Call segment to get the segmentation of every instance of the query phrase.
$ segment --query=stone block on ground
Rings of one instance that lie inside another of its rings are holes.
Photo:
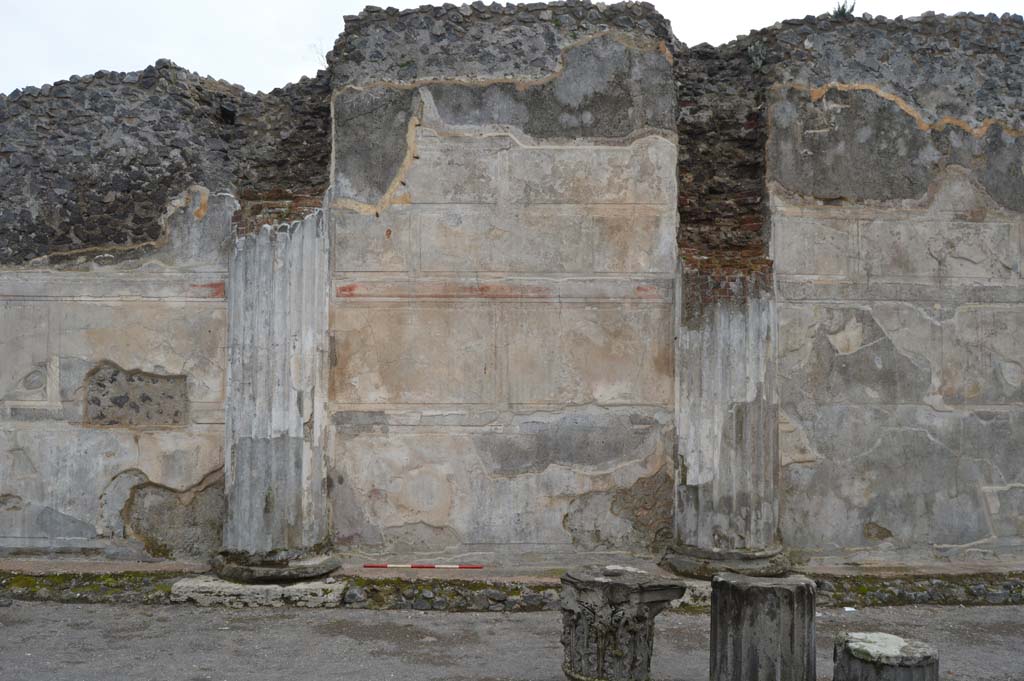
[[[805,576],[797,575],[781,578],[761,578],[726,573],[715,576],[712,582],[710,681],[773,681],[780,678],[789,681],[815,681],[815,583]]]
[[[341,607],[347,587],[347,581],[309,581],[283,585],[279,584],[243,584],[227,581],[208,575],[180,579],[171,586],[171,601],[175,603],[191,603],[201,606],[222,606],[236,608],[265,606],[278,607],[289,605],[303,607]]]
[[[855,633],[841,633],[836,638],[834,646],[834,681],[939,681],[938,651],[932,646],[923,642],[905,639],[895,635],[876,632],[859,632]]]

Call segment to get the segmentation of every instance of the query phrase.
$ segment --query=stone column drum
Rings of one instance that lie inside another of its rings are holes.
[[[806,577],[798,575],[782,578],[763,578],[723,573],[712,580],[710,680],[715,681],[815,681],[815,583]]]
[[[318,211],[299,222],[277,226],[265,225],[256,232],[238,237],[231,267],[228,294],[229,318],[229,360],[225,423],[225,474],[227,513],[223,534],[223,549],[214,567],[223,577],[244,581],[266,581],[310,577],[330,571],[339,564],[328,552],[329,524],[327,519],[325,461],[326,420],[325,413],[327,327],[329,291],[329,244],[322,214]]]
[[[677,425],[679,439],[673,543],[664,561],[678,573],[708,578],[721,571],[767,576],[785,574],[787,567],[778,538],[778,493],[780,470],[778,446],[778,409],[775,380],[775,358],[776,314],[770,272],[735,273],[725,276],[683,263],[680,290],[681,305],[678,344],[679,388],[677,402]]]
[[[898,636],[884,633],[871,632],[867,633],[841,633],[836,638],[834,648],[834,681],[939,681],[938,653],[934,647],[922,642],[904,639]]]
[[[575,681],[647,681],[650,677],[650,667],[653,650],[654,618],[673,600],[681,597],[686,589],[680,582],[653,577],[648,573],[611,567],[592,567],[571,571],[562,577],[561,606],[563,614],[562,642],[565,653],[563,671],[568,679]]]

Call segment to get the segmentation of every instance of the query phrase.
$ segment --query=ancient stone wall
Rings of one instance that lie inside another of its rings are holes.
[[[717,49],[704,45],[678,51],[680,226],[683,321],[678,352],[680,449],[676,541],[705,550],[767,549],[766,528],[797,556],[841,552],[901,560],[1016,553],[1023,461],[1009,452],[1020,450],[1020,355],[1013,337],[1019,327],[1022,170],[1022,42],[1024,23],[1020,16],[925,16],[913,19],[811,17],[775,25]],[[760,453],[774,436],[745,415],[779,399],[779,478],[774,480]],[[762,367],[777,365],[778,388]]]
[[[559,3],[378,10],[350,17],[321,74],[263,95],[196,75],[163,60],[142,72],[96,74],[0,96],[0,550],[94,550],[123,555],[208,556],[224,546],[224,408],[230,359],[227,298],[258,306],[261,296],[236,289],[271,277],[228,270],[241,236],[307,217],[328,230],[330,263],[301,281],[329,280],[329,331],[307,341],[329,360],[327,387],[311,381],[297,410],[325,414],[327,476],[319,488],[284,465],[265,477],[313,510],[326,493],[330,509],[306,523],[340,545],[395,551],[500,545],[651,550],[672,542],[706,552],[885,557],[901,560],[1017,555],[1024,535],[1024,358],[1017,337],[1024,326],[1024,47],[1021,17],[815,18],[784,22],[719,48],[677,45],[666,22],[647,3]],[[250,481],[230,471],[229,498]],[[296,335],[279,314],[281,347]],[[297,442],[306,421],[288,421]]]
[[[300,193],[321,197],[327,173],[322,141],[329,117],[325,100],[315,103],[313,80],[267,95],[251,95],[236,86],[201,78],[163,61],[143,72],[124,74],[106,72],[0,97],[0,343],[4,356],[0,372],[0,480],[9,502],[0,516],[0,543],[12,550],[87,549],[122,555],[205,556],[219,549],[224,500],[220,478],[226,357],[225,276],[242,194],[277,192],[276,199]]]
[[[86,549],[138,556],[146,546],[161,556],[211,550],[210,542],[174,545],[135,528],[123,512],[138,485],[155,485],[165,492],[166,503],[188,504],[188,494],[218,484],[210,476],[221,467],[226,321],[223,266],[216,261],[228,236],[236,202],[229,194],[215,195],[203,186],[193,185],[170,200],[164,221],[169,233],[167,244],[144,258],[102,265],[72,270],[43,265],[0,269],[0,474],[0,486],[16,502],[0,514],[0,545],[13,550]],[[193,527],[218,521],[222,511],[204,503],[201,514],[168,514],[166,528],[174,535],[177,521]],[[75,229],[75,225],[61,223],[61,229]]]
[[[503,545],[598,548],[649,548],[667,537],[670,524],[670,457],[673,447],[673,280],[676,258],[675,99],[668,27],[654,11],[641,5],[601,9],[580,4],[489,7],[479,4],[402,12],[370,11],[350,20],[333,54],[335,153],[328,203],[335,235],[331,405],[334,421],[334,522],[337,541],[399,550]]]
[[[0,545],[15,552],[75,548],[117,555],[207,556],[220,549],[224,506],[222,464],[227,322],[225,283],[235,230],[262,222],[292,219],[320,206],[329,170],[329,76],[325,73],[264,95],[199,76],[162,59],[141,73],[102,72],[0,96],[0,350],[0,485],[8,502],[0,514]]]
[[[784,25],[773,38],[792,57],[779,62],[768,102],[767,184],[771,203],[772,243],[779,311],[780,451],[783,473],[781,536],[787,546],[808,550],[924,558],[1011,555],[1019,551],[1024,495],[1022,345],[1017,338],[1024,322],[1021,246],[1024,235],[1024,24],[1019,17],[925,17],[894,22],[867,20]]]

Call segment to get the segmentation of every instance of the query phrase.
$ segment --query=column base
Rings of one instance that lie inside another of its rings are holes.
[[[710,579],[717,573],[728,572],[757,577],[776,577],[788,574],[792,565],[779,547],[757,551],[715,551],[684,545],[669,547],[660,564],[677,574],[704,579]]]
[[[225,551],[215,557],[212,562],[213,571],[224,580],[252,583],[297,581],[322,576],[341,567],[341,559],[329,553],[319,553],[315,554],[298,551],[280,552],[258,555],[241,552]]]

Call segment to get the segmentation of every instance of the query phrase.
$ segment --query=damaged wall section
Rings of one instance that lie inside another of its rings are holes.
[[[547,5],[479,5],[390,12],[370,10],[349,20],[333,55],[336,156],[329,208],[335,237],[330,410],[334,413],[332,496],[336,542],[385,551],[434,551],[457,547],[643,549],[664,544],[671,520],[668,479],[673,438],[672,328],[676,217],[675,97],[667,23],[644,3],[609,6],[568,3]],[[641,497],[648,492],[665,492],[661,503]]]
[[[927,15],[909,20],[812,18],[782,22],[717,49],[705,45],[679,50],[676,69],[680,100],[680,250],[683,273],[680,416],[698,430],[707,413],[695,422],[687,394],[701,396],[700,377],[690,372],[706,358],[700,344],[687,345],[688,320],[717,319],[735,290],[735,329],[749,327],[743,304],[755,290],[778,296],[778,361],[781,539],[803,555],[887,556],[893,560],[1015,555],[1021,533],[1004,520],[1014,510],[1024,464],[1006,459],[996,432],[1016,443],[1021,359],[1013,338],[1019,320],[1024,142],[1020,87],[1023,20],[1019,15]],[[701,459],[681,424],[680,479],[699,478],[708,467],[688,465]],[[702,524],[699,511],[687,509],[688,490],[681,486],[675,531]],[[716,543],[724,547],[746,541],[741,531],[726,531]],[[727,386],[715,384],[705,392],[711,405]],[[730,458],[725,446],[717,444],[719,465]]]
[[[1024,319],[1020,245],[1024,227],[1024,102],[1020,86],[1024,73],[1024,22],[1018,17],[930,16],[894,22],[878,19],[781,26],[773,39],[800,57],[780,67],[769,101],[768,170],[780,325],[781,460],[783,465],[782,536],[787,545],[810,554],[843,554],[847,560],[1011,559],[1020,556],[1022,527],[1008,518],[1020,512],[1018,491],[1024,482],[1024,460],[1006,453],[1020,450],[1024,402],[1020,332]]]
[[[227,269],[236,231],[308,214],[321,205],[330,172],[330,77],[327,71],[263,95],[189,72],[164,59],[134,74],[105,71],[0,96],[0,368],[0,493],[14,500],[0,508],[0,551],[26,552],[77,549],[136,559],[151,554],[204,557],[219,549],[224,483],[206,486],[193,497],[181,498],[221,467],[225,393]]]
[[[187,424],[188,412],[187,378],[182,375],[170,376],[135,370],[127,371],[111,362],[102,362],[86,375],[84,389],[84,422],[92,425],[113,426],[180,426]]]
[[[194,184],[241,198],[248,209],[239,219],[257,221],[285,210],[290,215],[307,209],[311,197],[318,202],[326,188],[329,163],[329,78],[326,72],[265,94],[250,94],[240,87],[190,73],[165,59],[142,71],[130,73],[103,71],[45,86],[19,89],[0,99],[0,266],[53,264],[106,254],[144,256],[168,239],[162,218],[173,198]]]

